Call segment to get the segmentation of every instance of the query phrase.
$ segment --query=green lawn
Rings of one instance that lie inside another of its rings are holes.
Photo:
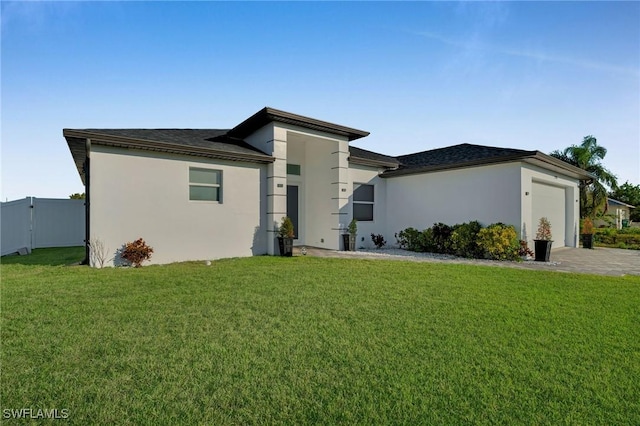
[[[67,409],[71,424],[390,424],[640,424],[640,277],[605,277],[467,265],[345,259],[260,257],[215,261],[210,267],[201,263],[100,270],[79,266],[55,266],[56,256],[63,265],[83,258],[79,249],[35,251],[27,265],[17,257],[1,259],[1,409]]]

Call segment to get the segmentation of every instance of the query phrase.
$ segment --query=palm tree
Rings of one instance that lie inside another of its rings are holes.
[[[566,148],[562,151],[557,150],[550,153],[550,155],[582,169],[590,173],[595,179],[588,181],[580,181],[580,211],[581,217],[594,217],[598,214],[606,210],[607,200],[607,190],[605,184],[614,190],[617,188],[617,179],[615,175],[601,164],[601,160],[606,156],[607,149],[597,144],[596,138],[590,135],[584,137],[581,145],[572,145]]]

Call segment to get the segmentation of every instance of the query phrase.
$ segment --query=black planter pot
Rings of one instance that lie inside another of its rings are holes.
[[[291,257],[293,254],[293,238],[278,237],[279,248],[281,257],[282,256]]]
[[[357,236],[346,233],[348,234],[342,234],[343,240],[343,251],[356,251],[356,237]]]
[[[535,261],[549,262],[552,243],[554,241],[546,240],[534,240],[535,250]]]
[[[593,249],[593,234],[581,234],[581,237],[583,248],[589,249]]]

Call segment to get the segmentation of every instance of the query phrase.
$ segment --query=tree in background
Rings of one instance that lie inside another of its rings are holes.
[[[85,199],[85,193],[74,193],[69,196],[70,199]]]
[[[617,189],[617,177],[600,163],[606,155],[607,151],[603,146],[598,145],[595,137],[590,135],[584,137],[581,145],[572,145],[566,148],[562,151],[557,150],[550,153],[551,156],[557,158],[582,169],[588,172],[596,178],[591,181],[580,181],[580,214],[583,218],[588,217],[592,218],[603,213],[606,209],[607,203],[607,186],[613,190]]]
[[[614,199],[622,202],[636,207],[635,209],[631,209],[630,219],[635,222],[640,222],[640,185],[631,185],[628,181],[611,192],[610,192],[609,196]]]

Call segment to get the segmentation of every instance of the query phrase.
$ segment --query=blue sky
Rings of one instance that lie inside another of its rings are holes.
[[[62,198],[84,190],[61,132],[63,128],[230,128],[265,106],[268,106],[372,132],[354,145],[393,156],[461,143],[471,143],[548,152],[578,143],[592,133],[608,151],[604,164],[623,181],[640,184],[640,2],[331,2],[327,3],[123,2],[2,2],[2,117],[2,201],[32,196]]]

